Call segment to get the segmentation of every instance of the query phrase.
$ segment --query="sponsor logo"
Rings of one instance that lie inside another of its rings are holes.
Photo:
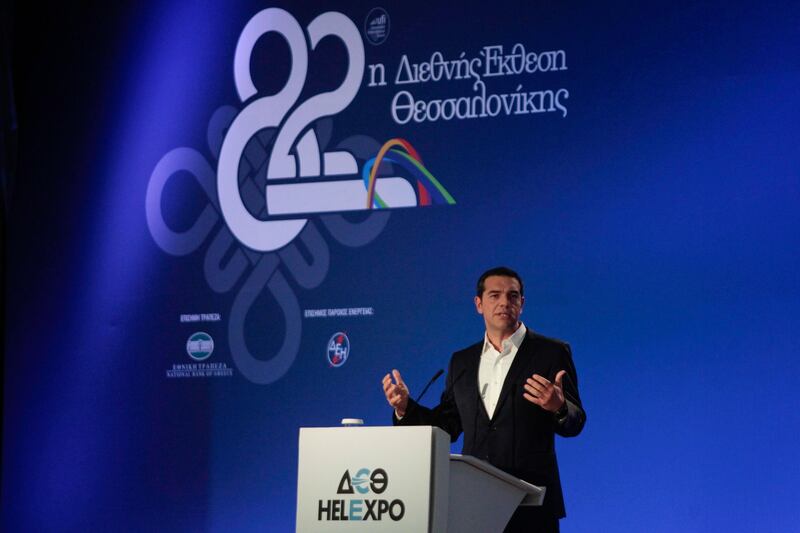
[[[186,342],[186,352],[193,362],[187,363],[174,363],[166,371],[166,377],[171,379],[194,378],[219,378],[232,377],[234,371],[226,362],[212,362],[208,361],[214,351],[215,346],[213,337],[206,332],[198,331],[189,336]],[[182,323],[186,315],[181,315]]]
[[[327,344],[327,349],[326,356],[329,363],[332,367],[340,367],[347,361],[350,351],[350,342],[348,336],[343,332],[338,332],[332,335]]]
[[[186,349],[189,356],[196,361],[202,361],[210,357],[214,350],[214,340],[210,335],[204,332],[196,332],[189,337],[186,344]]]

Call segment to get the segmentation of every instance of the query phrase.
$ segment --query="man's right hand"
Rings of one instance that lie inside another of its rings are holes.
[[[387,401],[395,410],[397,416],[402,418],[406,414],[406,410],[408,405],[409,391],[398,370],[394,369],[391,374],[387,374],[383,379],[383,388]],[[391,380],[394,376],[394,382]]]

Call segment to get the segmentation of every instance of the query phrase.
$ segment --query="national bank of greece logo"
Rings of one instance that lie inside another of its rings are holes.
[[[187,363],[184,355],[181,362],[175,362],[166,371],[167,379],[222,378],[228,378],[233,376],[233,369],[224,361],[214,361],[210,359],[214,351],[215,345],[213,337],[204,331],[196,331],[189,336],[185,344],[186,353],[191,361]],[[209,320],[213,320],[216,314],[203,314]],[[192,317],[196,315],[183,315],[182,317]]]
[[[331,238],[351,248],[365,245],[381,234],[391,209],[441,204],[452,205],[456,201],[426,167],[418,150],[406,139],[396,138],[380,143],[363,134],[353,134],[333,144],[332,118],[351,105],[361,86],[365,69],[365,47],[355,23],[338,11],[319,14],[304,29],[288,11],[268,7],[249,19],[238,39],[233,58],[233,80],[239,103],[220,107],[210,118],[207,135],[208,147],[216,163],[194,148],[175,148],[162,157],[154,169],[147,188],[146,211],[148,226],[156,243],[170,255],[187,256],[207,244],[202,267],[210,288],[219,294],[237,290],[228,319],[228,344],[234,362],[244,377],[255,383],[266,384],[276,381],[289,370],[299,350],[302,328],[302,318],[296,290],[317,288],[326,277],[330,263],[330,249],[319,226],[324,226]],[[291,63],[286,81],[276,94],[263,95],[257,89],[250,69],[256,42],[269,33],[278,34],[288,46]],[[162,211],[162,197],[166,184],[175,174],[191,174],[208,199],[187,231],[173,230]],[[275,354],[253,353],[252,348],[262,344],[248,341],[244,326],[246,316],[261,292],[267,290],[284,317],[270,322],[284,325],[283,343]],[[309,70],[309,58],[323,39],[337,39],[347,56],[346,66],[334,76],[341,81],[336,89],[300,99],[308,78],[315,74]],[[366,212],[355,223],[344,214]]]
[[[208,334],[204,332],[196,332],[189,337],[186,344],[186,348],[187,352],[191,358],[197,361],[202,361],[209,358],[213,352],[214,348],[214,342],[212,337]]]

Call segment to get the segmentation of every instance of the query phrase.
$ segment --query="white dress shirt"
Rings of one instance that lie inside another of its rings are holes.
[[[489,341],[486,334],[480,359],[478,379],[480,394],[486,411],[490,418],[492,417],[498,402],[501,390],[506,377],[518,350],[526,335],[526,327],[520,322],[518,329],[508,338],[504,340],[501,347],[502,351],[498,351]]]

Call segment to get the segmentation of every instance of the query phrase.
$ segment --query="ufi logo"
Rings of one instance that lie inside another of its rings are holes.
[[[318,521],[381,521],[387,516],[394,521],[402,520],[405,513],[405,503],[399,499],[392,500],[377,498],[354,498],[356,499],[319,500],[318,509]],[[348,469],[343,474],[338,486],[337,493],[341,497],[348,495],[382,494],[387,490],[389,483],[389,478],[385,469],[379,468],[372,470],[360,467],[352,477]]]
[[[329,340],[327,346],[327,359],[330,365],[334,367],[340,367],[347,361],[350,351],[350,342],[348,336],[343,332],[336,332]]]
[[[379,45],[386,41],[388,37],[390,29],[390,22],[388,14],[382,7],[374,7],[369,13],[366,18],[364,25],[364,31],[368,41],[374,45]]]

